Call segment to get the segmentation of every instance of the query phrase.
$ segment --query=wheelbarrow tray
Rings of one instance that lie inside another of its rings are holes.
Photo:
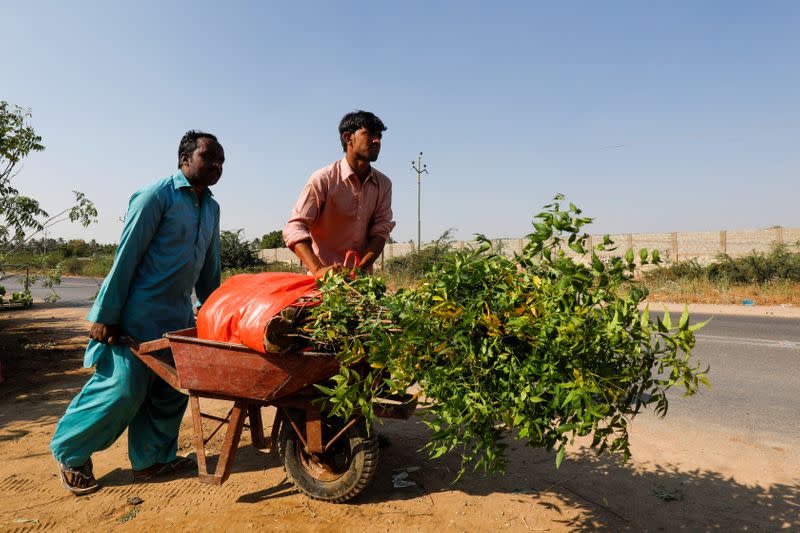
[[[177,373],[178,388],[185,389],[203,396],[245,399],[269,402],[291,395],[311,385],[323,382],[337,373],[341,367],[334,355],[298,352],[283,354],[263,354],[243,345],[202,339],[198,338],[196,327],[167,333],[164,338],[141,345],[141,351],[152,352],[154,348],[170,348]]]

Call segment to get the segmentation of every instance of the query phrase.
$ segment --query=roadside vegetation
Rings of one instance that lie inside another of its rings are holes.
[[[666,263],[651,268],[640,275],[635,284],[648,290],[648,301],[659,302],[727,304],[739,304],[748,299],[758,305],[778,305],[785,304],[800,306],[800,243],[776,245],[767,253],[754,252],[742,257],[719,256],[710,264],[702,264],[695,260]],[[5,272],[28,272],[43,279],[58,271],[61,276],[105,277],[112,266],[116,245],[78,239],[31,239],[8,257],[5,266]],[[265,263],[258,258],[257,251],[267,245],[272,246],[279,242],[279,232],[273,232],[253,241],[244,240],[242,230],[221,232],[221,250],[224,280],[236,274],[283,271],[301,273],[306,272],[300,265],[283,262]],[[421,250],[387,260],[380,274],[390,290],[413,287],[438,263],[448,260],[458,253],[453,244],[452,231],[448,230]]]
[[[67,241],[63,239],[32,239],[22,245],[13,253],[9,257],[7,271],[26,269],[37,275],[44,275],[58,268],[62,275],[94,277],[104,277],[110,269],[116,249],[116,244],[100,244],[93,240],[87,242],[81,239],[75,239]]]
[[[245,273],[278,272],[305,272],[300,266],[282,262],[273,262],[265,263],[256,255],[259,249],[267,247],[276,247],[275,245],[282,242],[281,231],[275,231],[265,235],[259,240],[247,241],[243,239],[243,229],[232,231],[221,231],[221,247],[222,277],[223,281],[234,275]]]
[[[633,285],[648,290],[648,301],[659,302],[724,304],[740,304],[748,299],[757,305],[779,305],[784,304],[800,306],[800,243],[792,245],[776,245],[767,253],[753,252],[745,256],[735,258],[727,255],[720,255],[712,262],[704,265],[695,260],[661,264],[641,273]],[[433,264],[445,260],[458,252],[452,246],[451,231],[419,250],[387,261],[381,274],[390,290],[413,287],[432,269]]]
[[[403,256],[394,257],[386,261],[381,276],[385,279],[390,290],[405,287],[409,287],[419,282],[426,274],[432,270],[433,266],[453,256],[454,252],[453,247],[452,230],[447,230],[437,239],[418,250]]]
[[[793,246],[784,244],[774,245],[768,253],[753,252],[745,256],[734,258],[727,255],[720,255],[708,265],[703,265],[695,260],[683,261],[655,268],[643,274],[641,281],[649,290],[649,301],[700,303],[739,304],[747,300],[759,305],[776,305],[781,304],[800,305],[800,243]]]
[[[648,301],[688,303],[740,304],[745,300],[751,300],[758,305],[774,305],[787,304],[800,306],[800,246],[777,245],[768,253],[754,252],[746,256],[735,258],[722,254],[705,266],[694,259],[661,265],[644,272],[636,283],[648,290]],[[111,268],[116,245],[72,240],[41,239],[32,241],[9,258],[7,271],[30,269],[32,274],[42,275],[60,267],[61,275],[103,278]],[[418,251],[386,261],[380,273],[390,290],[415,286],[438,263],[456,254],[450,230]],[[257,253],[259,241],[249,242],[242,239],[241,231],[222,231],[222,248],[223,280],[237,274],[281,271],[303,273],[304,269],[297,264],[282,262],[265,263],[258,259]]]
[[[62,239],[30,239],[8,256],[4,269],[9,273],[28,273],[40,277],[58,270],[63,276],[105,277],[111,269],[116,251],[117,244],[100,244],[94,240],[87,242],[81,239],[66,240]],[[258,258],[257,252],[265,243],[271,246],[277,243],[275,232],[250,242],[243,240],[241,230],[221,232],[221,256],[224,279],[236,274],[278,271],[303,272],[302,267],[283,262],[265,263]]]

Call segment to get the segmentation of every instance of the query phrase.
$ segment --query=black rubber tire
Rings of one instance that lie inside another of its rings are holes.
[[[371,435],[367,436],[366,423],[362,420],[351,428],[333,444],[332,449],[323,456],[322,462],[316,461],[305,452],[303,444],[290,424],[285,420],[281,425],[278,442],[278,450],[287,476],[300,491],[314,499],[336,503],[348,501],[361,493],[367,486],[376,472],[379,454],[377,439],[374,429]],[[343,425],[339,423],[324,423],[323,428],[324,442],[336,434]]]

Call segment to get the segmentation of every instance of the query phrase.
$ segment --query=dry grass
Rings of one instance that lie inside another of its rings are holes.
[[[648,301],[655,302],[697,303],[716,304],[741,304],[742,300],[747,299],[753,300],[757,305],[771,305],[790,304],[796,306],[800,305],[800,282],[784,280],[773,281],[760,284],[743,284],[731,285],[699,279],[692,280],[666,281],[661,280],[657,283],[650,282],[646,284],[649,290]]]
[[[644,283],[649,292],[647,300],[651,302],[678,303],[731,304],[740,305],[745,298],[752,300],[759,305],[775,305],[788,304],[800,307],[800,281],[779,280],[758,284],[740,284],[732,285],[699,279],[687,279],[676,281],[668,280],[648,281]],[[389,275],[384,277],[390,291],[416,286],[421,279],[405,276]]]

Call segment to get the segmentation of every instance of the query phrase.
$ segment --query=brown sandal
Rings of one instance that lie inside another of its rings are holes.
[[[61,463],[60,474],[62,483],[69,491],[78,496],[89,494],[98,490],[101,486],[94,477],[93,472],[93,465],[91,459],[83,465],[79,467],[70,467]]]
[[[197,468],[196,461],[188,457],[177,457],[169,463],[157,463],[147,468],[133,471],[133,477],[134,481],[144,481],[189,471]]]

